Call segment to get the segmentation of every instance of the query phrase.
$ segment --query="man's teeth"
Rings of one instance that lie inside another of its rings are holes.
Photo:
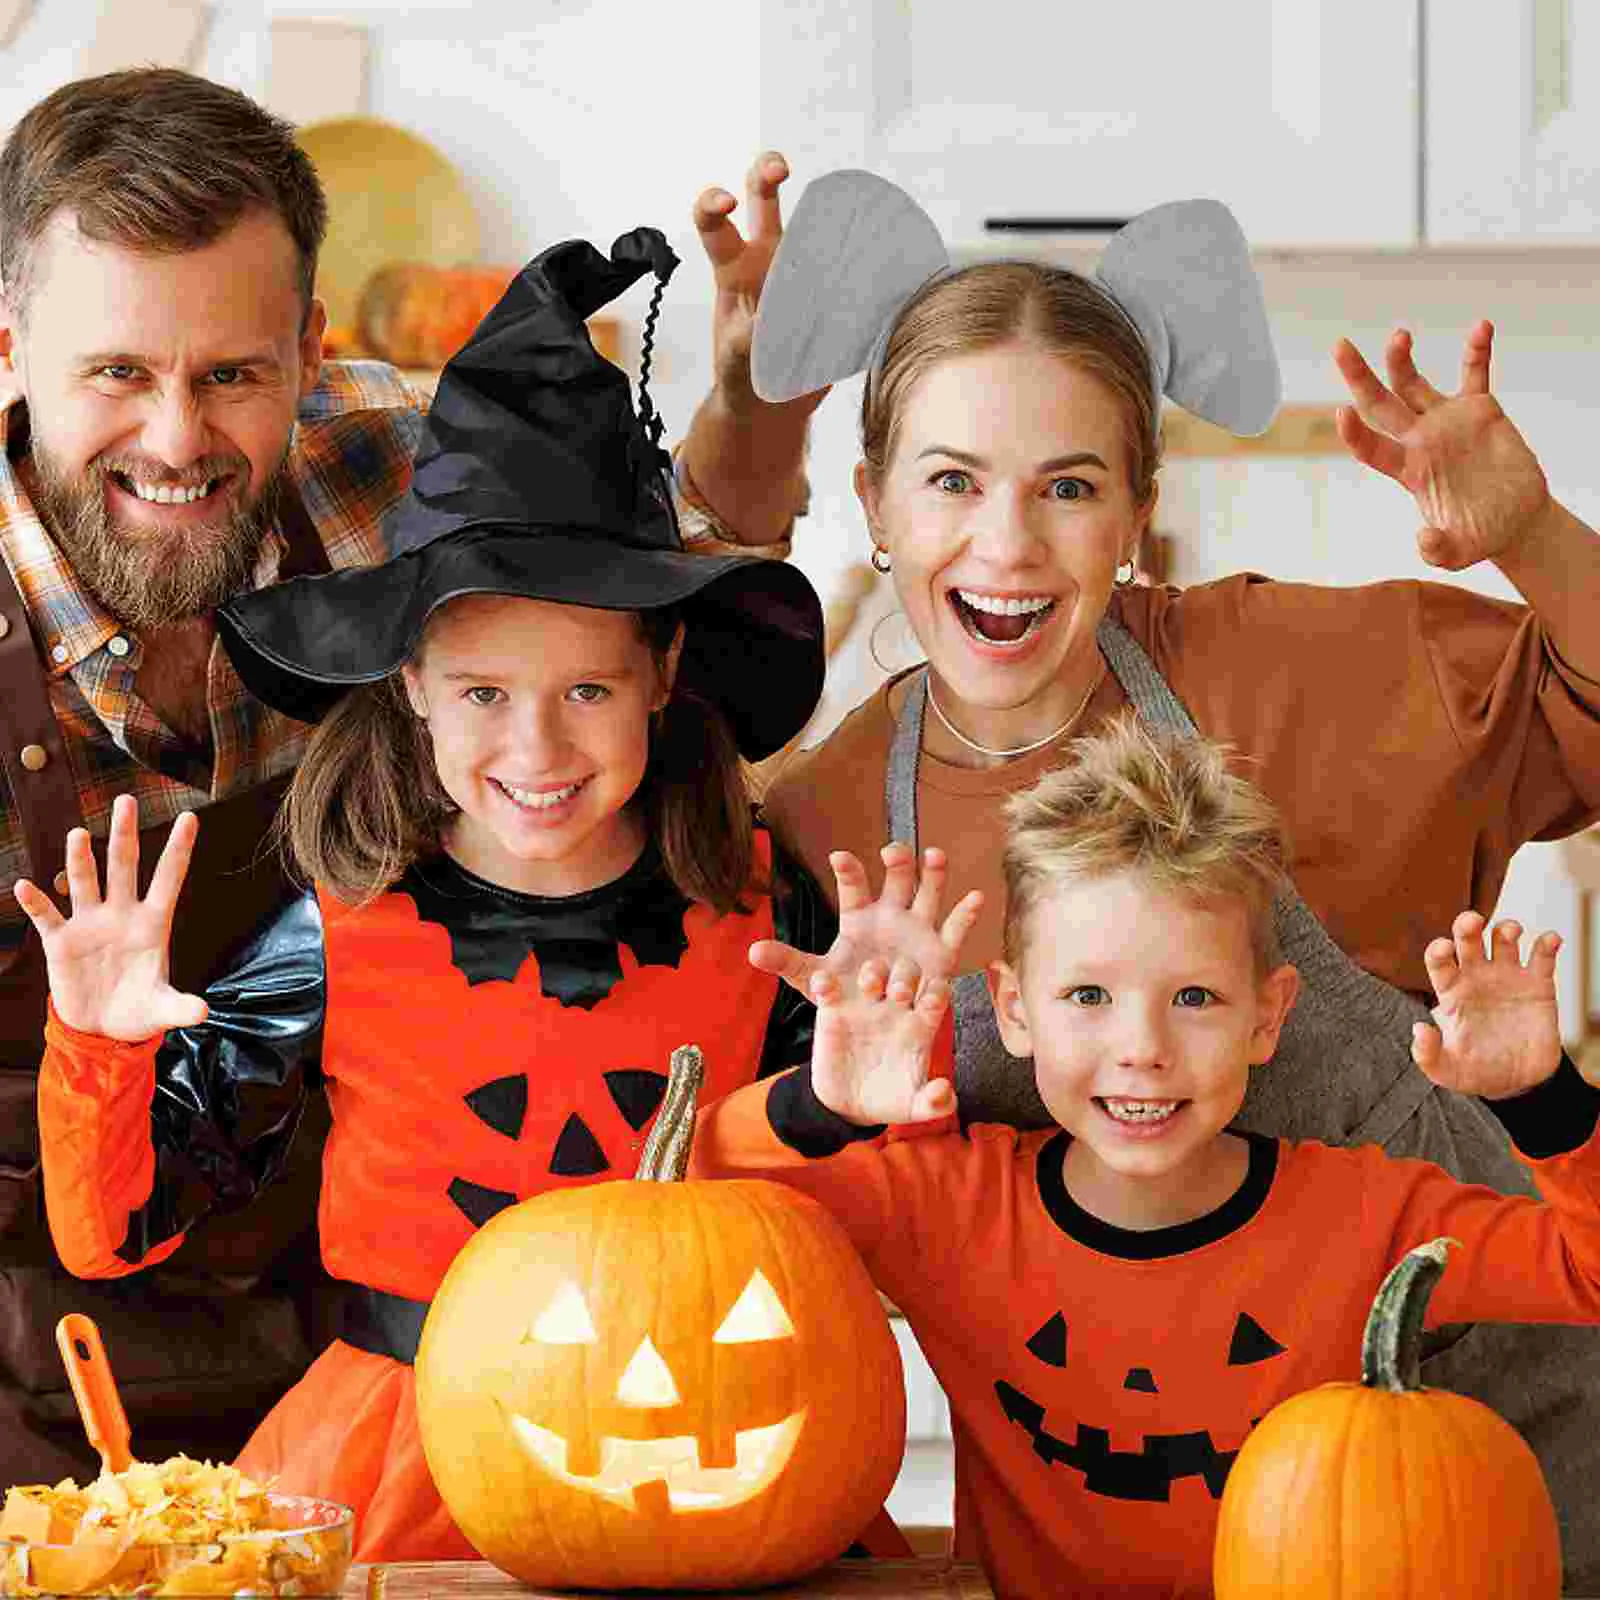
[[[201,484],[189,486],[178,486],[167,484],[146,484],[131,478],[123,478],[123,482],[134,495],[146,502],[165,504],[187,504],[208,496],[220,480],[214,479]]]
[[[1178,1108],[1180,1101],[1158,1101],[1103,1098],[1101,1103],[1109,1114],[1115,1119],[1127,1122],[1156,1122],[1170,1117]]]
[[[1019,615],[1036,613],[1045,609],[1054,603],[1052,596],[1003,597],[979,594],[974,592],[958,589],[956,593],[963,603],[975,610],[1001,615]]]
[[[516,787],[496,779],[502,790],[518,804],[531,809],[547,809],[559,804],[574,795],[582,787],[581,781],[558,790],[537,792]]]

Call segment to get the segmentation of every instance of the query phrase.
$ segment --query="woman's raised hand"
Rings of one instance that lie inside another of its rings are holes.
[[[1482,320],[1468,333],[1462,359],[1460,389],[1454,394],[1441,393],[1415,367],[1410,332],[1397,328],[1385,349],[1388,385],[1381,383],[1352,342],[1340,340],[1333,356],[1356,405],[1339,409],[1337,428],[1354,457],[1398,482],[1411,493],[1425,521],[1417,536],[1418,551],[1427,564],[1453,572],[1505,554],[1551,504],[1547,481],[1537,458],[1489,391],[1493,325]]]
[[[103,896],[87,829],[72,829],[66,840],[66,868],[72,913],[65,917],[39,888],[25,879],[15,885],[16,898],[40,936],[46,958],[52,1002],[61,1021],[77,1030],[125,1042],[142,1041],[172,1028],[197,1025],[205,1020],[208,1008],[201,997],[173,990],[168,981],[170,933],[176,904],[188,867],[198,829],[197,816],[187,811],[176,818],[142,900],[137,887],[139,849],[136,801],[127,794],[115,799],[107,847],[105,892]]]
[[[713,353],[718,385],[731,396],[753,400],[750,390],[750,355],[755,312],[767,273],[782,236],[779,188],[788,175],[788,165],[780,153],[769,151],[757,157],[746,178],[749,238],[744,237],[730,218],[738,203],[733,193],[715,185],[703,191],[696,199],[692,215],[704,250],[712,266],[716,293],[713,326]]]
[[[1520,958],[1521,926],[1512,920],[1498,923],[1484,950],[1485,918],[1471,910],[1455,917],[1450,938],[1433,939],[1424,952],[1425,966],[1438,998],[1433,1024],[1418,1022],[1413,1027],[1412,1056],[1429,1079],[1456,1091],[1497,1099],[1523,1093],[1549,1078],[1559,1066],[1562,1048],[1554,979],[1560,936],[1548,931],[1535,938],[1525,965]]]
[[[927,850],[921,882],[907,884],[915,876],[908,845],[885,847],[886,882],[876,902],[866,897],[864,872],[856,858],[842,851],[830,857],[838,883],[841,907],[840,934],[824,962],[811,973],[809,990],[817,1005],[812,1062],[812,1088],[823,1105],[857,1124],[908,1123],[943,1116],[955,1109],[954,1087],[947,1079],[928,1076],[933,1044],[948,1004],[961,946],[976,919],[982,895],[971,891],[939,922],[945,864],[942,851]]]

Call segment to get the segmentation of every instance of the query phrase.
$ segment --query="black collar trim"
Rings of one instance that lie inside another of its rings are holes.
[[[1063,1177],[1063,1159],[1071,1137],[1064,1129],[1041,1145],[1036,1158],[1036,1176],[1042,1204],[1054,1223],[1068,1236],[1101,1254],[1131,1260],[1150,1260],[1182,1255],[1226,1237],[1254,1218],[1268,1197],[1276,1171],[1279,1143],[1276,1139],[1243,1130],[1232,1130],[1249,1143],[1247,1176],[1232,1196],[1215,1210],[1191,1221],[1151,1230],[1133,1230],[1107,1223],[1078,1205],[1067,1192]]]
[[[393,887],[403,892],[411,892],[413,884],[420,884],[443,900],[482,903],[486,898],[533,915],[554,910],[577,912],[605,909],[664,876],[664,865],[653,841],[649,841],[631,866],[615,879],[576,894],[549,896],[520,891],[496,884],[472,872],[444,851],[415,861]]]

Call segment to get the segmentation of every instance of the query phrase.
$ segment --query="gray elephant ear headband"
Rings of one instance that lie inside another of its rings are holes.
[[[898,186],[865,171],[840,170],[813,181],[805,190],[784,233],[759,301],[752,350],[752,382],[758,396],[771,402],[792,399],[881,364],[890,329],[903,307],[929,281],[952,272],[949,254],[932,220]],[[1216,200],[1194,200],[1160,205],[1134,218],[1109,241],[1093,279],[1134,323],[1149,353],[1155,391],[1237,435],[1256,436],[1269,428],[1281,400],[1281,379],[1260,286],[1244,235],[1230,211]]]

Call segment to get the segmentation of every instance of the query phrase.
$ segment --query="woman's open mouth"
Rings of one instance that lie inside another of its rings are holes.
[[[1053,614],[1057,604],[1054,597],[1046,595],[1002,596],[964,589],[950,589],[947,594],[952,609],[961,625],[970,637],[986,645],[1003,647],[1020,645],[1039,631]]]

